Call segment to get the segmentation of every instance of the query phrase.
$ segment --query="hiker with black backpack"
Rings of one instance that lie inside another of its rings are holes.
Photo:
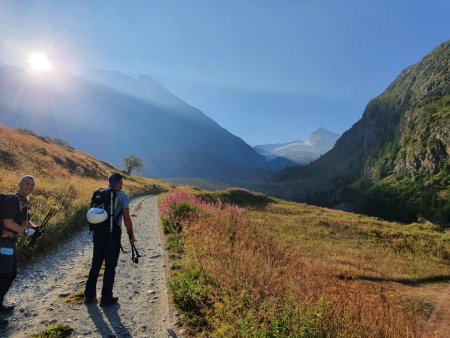
[[[118,303],[118,297],[113,296],[113,287],[115,276],[115,269],[117,265],[121,247],[121,224],[123,219],[128,235],[131,246],[133,246],[136,240],[133,231],[133,227],[129,211],[129,199],[127,194],[122,191],[123,185],[123,176],[117,172],[108,177],[109,184],[109,188],[98,190],[93,194],[89,211],[87,216],[91,231],[93,232],[93,244],[94,242],[92,263],[85,289],[85,304],[89,304],[96,301],[96,285],[100,270],[105,261],[105,267],[100,306],[108,306]]]
[[[24,234],[33,239],[39,238],[42,234],[41,229],[29,220],[28,213],[30,206],[28,196],[33,192],[35,185],[35,179],[31,176],[23,176],[18,183],[18,191],[14,194],[0,194],[0,245],[0,313],[6,313],[14,310],[14,306],[10,305],[8,306],[3,303],[5,296],[17,275],[17,246],[16,242],[19,234]],[[8,321],[2,318],[0,325],[7,325]]]

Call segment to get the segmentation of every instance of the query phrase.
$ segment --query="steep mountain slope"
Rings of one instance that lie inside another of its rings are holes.
[[[181,101],[148,76],[142,76],[138,81],[118,73],[97,71],[89,73],[89,79],[64,73],[52,73],[41,75],[31,74],[17,67],[2,65],[0,69],[0,122],[11,127],[33,129],[39,134],[63,139],[76,148],[90,153],[99,158],[120,166],[123,157],[133,154],[142,158],[144,163],[143,175],[155,177],[198,177],[232,181],[253,179],[257,168],[259,177],[268,177],[268,170],[258,170],[266,165],[266,161],[241,139],[231,134],[201,112]]]
[[[415,219],[419,215],[446,222],[450,220],[450,41],[440,45],[420,62],[404,70],[382,94],[369,102],[361,119],[337,141],[335,147],[325,155],[308,166],[292,168],[285,170],[271,189],[274,194],[292,199],[330,206],[338,204],[384,217],[408,221]]]
[[[283,157],[291,160],[299,164],[308,164],[319,157],[323,154],[332,149],[335,143],[340,136],[340,134],[334,133],[324,128],[320,128],[313,132],[307,141],[295,141],[286,143],[278,144],[258,145],[253,148],[262,155],[271,160],[277,157]]]

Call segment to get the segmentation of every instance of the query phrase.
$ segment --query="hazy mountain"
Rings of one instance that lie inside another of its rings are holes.
[[[330,206],[337,204],[385,217],[408,221],[416,219],[418,214],[445,222],[450,222],[450,42],[445,42],[428,55],[420,62],[404,70],[382,94],[369,102],[361,119],[337,141],[335,147],[320,158],[307,166],[286,169],[280,176],[278,181],[269,188],[277,195],[296,200]]]
[[[189,110],[190,114],[194,114],[203,115],[200,111],[190,106],[169,91],[156,81],[149,75],[145,74],[140,74],[137,79],[117,71],[111,71],[96,69],[92,69],[81,74],[82,77],[104,85],[114,89],[118,91],[151,103],[164,109],[170,109],[174,111],[182,111]]]
[[[318,158],[332,148],[337,140],[341,135],[333,132],[332,132],[324,128],[320,128],[312,133],[308,140],[304,141],[295,141],[286,143],[262,145],[258,145],[253,148],[267,159],[272,160],[277,157],[281,157],[289,159],[298,164],[307,164]]]
[[[267,178],[270,174],[264,157],[258,154],[241,139],[230,133],[200,111],[185,103],[172,94],[150,77],[142,74],[137,80],[119,73],[99,70],[87,72],[84,77],[63,73],[33,74],[17,67],[0,65],[0,122],[10,127],[32,129],[38,134],[64,139],[72,146],[116,165],[121,165],[123,157],[134,154],[142,158],[144,163],[143,175],[157,177],[197,177],[231,181]]]

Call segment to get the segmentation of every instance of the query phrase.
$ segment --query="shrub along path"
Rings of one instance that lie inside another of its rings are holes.
[[[82,302],[82,294],[92,255],[92,241],[88,231],[84,231],[69,242],[52,252],[37,263],[21,271],[6,301],[17,305],[15,311],[9,318],[10,322],[9,328],[0,330],[0,336],[27,337],[44,329],[51,324],[67,324],[75,330],[72,336],[133,337],[166,337],[176,319],[175,314],[169,306],[166,284],[167,266],[157,204],[157,196],[146,196],[132,200],[131,213],[138,242],[136,244],[142,257],[137,265],[131,262],[131,252],[125,232],[122,236],[122,242],[127,254],[121,253],[117,270],[114,291],[119,298],[120,304],[106,308],[101,308],[98,303],[86,306]],[[99,277],[98,294],[100,293],[103,277]]]

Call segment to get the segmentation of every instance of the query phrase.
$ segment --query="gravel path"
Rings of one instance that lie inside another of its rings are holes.
[[[122,238],[125,250],[130,252],[121,254],[116,272],[116,281],[114,287],[114,294],[119,297],[119,305],[103,308],[99,304],[79,305],[68,303],[67,299],[79,290],[83,290],[92,257],[92,241],[88,231],[84,231],[75,238],[54,251],[32,266],[21,271],[5,301],[16,304],[15,312],[9,317],[10,325],[0,332],[0,337],[28,337],[51,324],[60,323],[68,323],[74,330],[73,337],[175,337],[176,312],[169,306],[166,283],[167,270],[167,260],[161,230],[157,205],[157,196],[145,196],[132,200],[130,213],[132,217],[137,240],[136,245],[142,257],[137,265],[131,262],[131,251],[125,233]],[[99,296],[102,284],[102,277],[99,277],[98,292]]]

